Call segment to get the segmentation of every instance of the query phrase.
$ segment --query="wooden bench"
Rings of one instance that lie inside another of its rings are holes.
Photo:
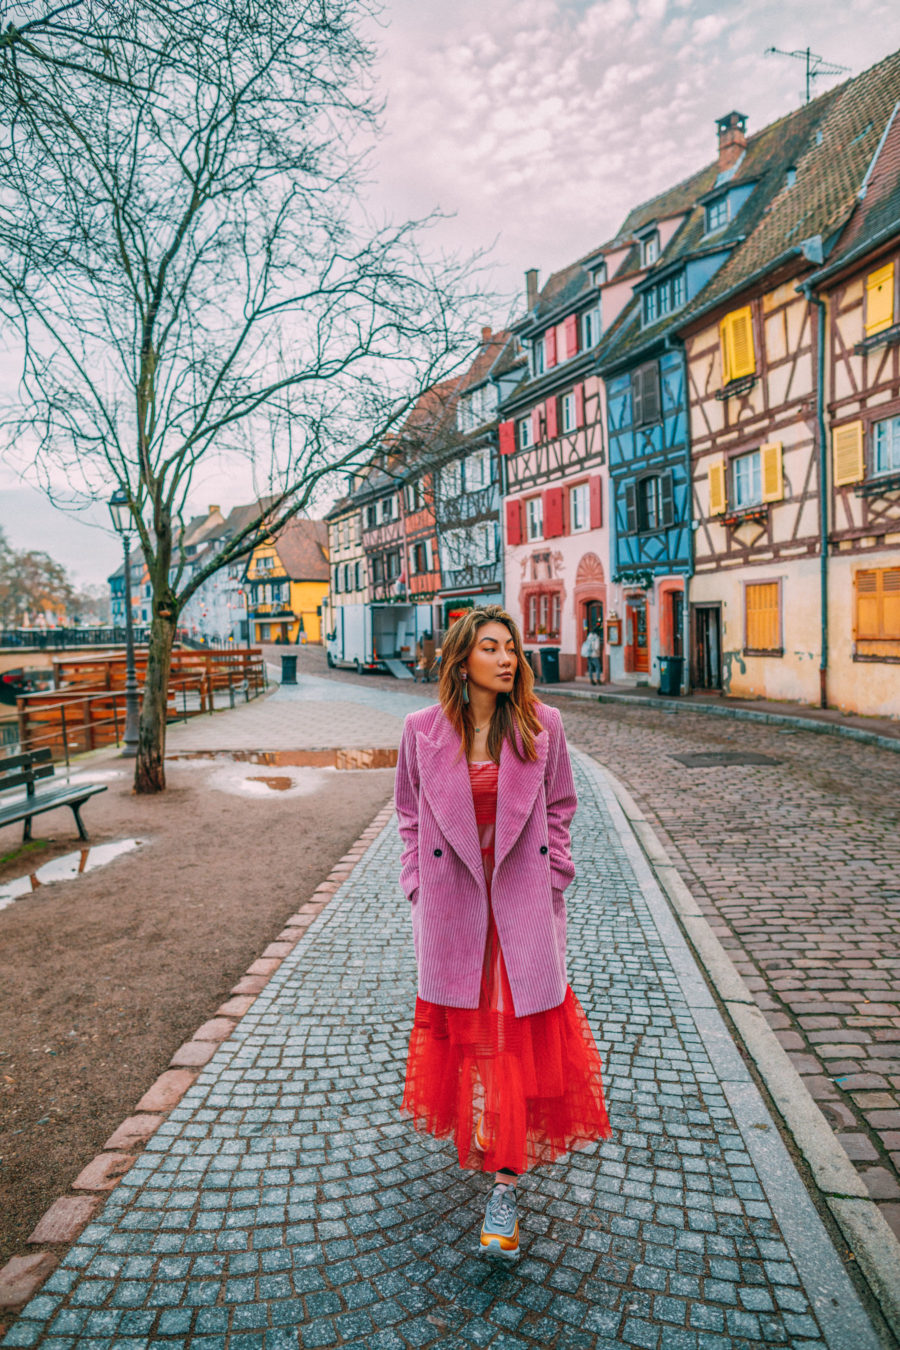
[[[58,778],[55,784],[44,784],[36,790],[36,782],[55,778],[51,749],[46,748],[0,760],[0,794],[25,786],[27,796],[9,801],[0,796],[0,827],[24,820],[23,842],[31,839],[31,820],[35,815],[61,807],[70,807],[73,812],[80,838],[86,841],[88,837],[80,815],[80,808],[91,796],[107,790],[106,785],[61,783]]]

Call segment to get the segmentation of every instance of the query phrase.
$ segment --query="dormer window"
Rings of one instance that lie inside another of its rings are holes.
[[[658,231],[654,231],[642,239],[641,243],[642,259],[643,266],[651,266],[658,259],[660,251],[660,243]]]
[[[532,352],[533,373],[535,377],[543,374],[545,370],[545,345],[543,336],[533,343]]]
[[[642,301],[642,323],[646,326],[682,307],[686,300],[685,272],[681,270],[643,292]]]
[[[786,169],[785,182],[785,186],[788,188],[794,187],[796,181],[797,171],[794,166],[790,166]]]
[[[706,233],[711,233],[724,227],[728,223],[730,214],[729,209],[729,200],[726,193],[706,205]]]
[[[600,332],[600,315],[597,309],[587,310],[581,317],[582,333],[582,350],[589,350],[595,346],[599,340]]]
[[[607,270],[605,262],[601,262],[592,272],[592,282],[595,287],[603,286],[607,279]]]

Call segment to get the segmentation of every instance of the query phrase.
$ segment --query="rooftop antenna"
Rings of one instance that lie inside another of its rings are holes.
[[[765,55],[778,54],[805,62],[805,97],[804,102],[808,104],[812,96],[813,82],[818,75],[833,75],[850,71],[849,67],[826,61],[823,57],[811,52],[810,48],[788,51],[784,51],[773,46],[765,50]]]

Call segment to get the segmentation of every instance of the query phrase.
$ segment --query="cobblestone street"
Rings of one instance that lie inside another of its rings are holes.
[[[399,844],[390,821],[148,1144],[107,1202],[9,1332],[2,1345],[104,1350],[181,1345],[257,1350],[279,1347],[528,1347],[641,1347],[645,1350],[720,1350],[757,1345],[874,1349],[879,1341],[652,877],[623,843],[623,820],[602,776],[588,757],[575,755],[580,807],[575,845],[578,878],[571,893],[571,975],[606,1060],[614,1140],[528,1177],[522,1195],[523,1255],[518,1267],[497,1271],[474,1255],[485,1182],[457,1171],[453,1146],[415,1134],[397,1113],[415,983],[405,904],[397,885]]]

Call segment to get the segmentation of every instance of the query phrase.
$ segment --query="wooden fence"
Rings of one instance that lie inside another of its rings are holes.
[[[125,692],[126,659],[122,652],[110,656],[54,662],[53,669],[58,688],[20,696],[17,701],[18,743],[22,752],[50,746],[54,759],[69,762],[70,756],[106,746],[120,744],[124,734],[126,701]],[[168,691],[167,720],[171,722],[214,711],[216,706],[231,706],[257,696],[266,686],[265,666],[260,649],[235,651],[228,649],[222,652],[174,653]],[[146,651],[135,657],[139,689],[146,673]]]

